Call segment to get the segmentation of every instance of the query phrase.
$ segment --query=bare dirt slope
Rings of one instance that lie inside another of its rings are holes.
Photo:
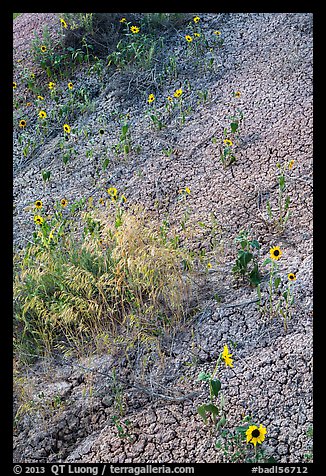
[[[307,432],[312,423],[312,145],[312,15],[308,13],[272,13],[206,14],[200,15],[204,28],[223,32],[224,45],[219,54],[219,66],[212,72],[195,72],[189,89],[181,79],[166,86],[166,93],[182,86],[190,102],[194,91],[208,89],[209,95],[207,102],[193,102],[194,109],[181,128],[171,124],[160,131],[152,131],[144,114],[143,84],[130,82],[135,94],[124,94],[112,85],[98,90],[96,111],[85,118],[77,118],[76,123],[81,127],[86,125],[93,135],[94,156],[85,158],[86,144],[78,143],[78,158],[62,174],[62,163],[56,159],[57,137],[50,139],[27,166],[21,163],[19,153],[14,158],[14,240],[17,247],[24,246],[24,238],[32,228],[23,209],[38,198],[50,203],[65,196],[69,200],[92,195],[96,201],[111,184],[123,190],[129,201],[153,210],[156,200],[163,215],[166,211],[176,224],[180,218],[177,202],[178,190],[187,186],[192,191],[188,201],[195,217],[204,221],[212,211],[222,228],[223,254],[213,265],[208,278],[213,295],[201,304],[203,309],[183,331],[167,342],[164,366],[153,364],[143,388],[125,385],[123,393],[126,414],[121,421],[130,420],[129,432],[133,440],[119,437],[112,419],[112,369],[115,363],[110,357],[92,357],[81,362],[65,361],[50,371],[41,366],[32,369],[28,377],[32,398],[36,399],[42,388],[48,400],[58,394],[64,404],[57,410],[24,417],[15,436],[14,461],[116,462],[223,462],[223,454],[214,448],[215,439],[204,425],[195,408],[206,400],[207,388],[196,379],[200,371],[211,371],[224,344],[231,340],[237,344],[233,349],[234,369],[223,369],[220,373],[230,428],[240,422],[241,415],[250,413],[268,429],[267,452],[281,462],[303,462],[310,444]],[[296,272],[294,311],[286,333],[281,319],[271,321],[261,318],[255,302],[256,292],[247,286],[235,287],[231,271],[235,256],[234,239],[240,229],[250,229],[262,246],[261,255],[268,257],[271,246],[279,246],[283,253],[279,269],[285,274]],[[288,178],[288,192],[291,198],[291,216],[282,234],[276,234],[263,223],[260,212],[265,206],[267,197],[277,197],[277,163],[285,164],[294,159],[294,165]],[[114,108],[130,115],[134,142],[141,145],[141,151],[122,163],[113,162],[103,174],[95,178],[93,172],[108,146],[114,144],[119,133],[110,114]],[[233,91],[241,91],[237,104],[244,114],[241,148],[236,149],[237,163],[231,168],[223,169],[213,137],[221,138]],[[52,171],[52,183],[44,190],[39,171],[50,167]],[[27,13],[15,19],[14,36],[18,38],[20,26],[28,23]],[[97,131],[104,115],[108,134],[100,138]],[[93,78],[80,78],[76,81],[86,82],[97,91]],[[169,158],[161,151],[170,147],[175,151]],[[121,377],[128,381],[128,370],[121,367]],[[212,298],[215,293],[221,297],[220,303]],[[119,85],[125,92],[128,86]]]

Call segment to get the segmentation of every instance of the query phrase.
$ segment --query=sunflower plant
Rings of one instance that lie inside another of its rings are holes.
[[[279,171],[277,178],[278,186],[278,191],[276,204],[272,207],[271,201],[267,199],[266,206],[266,211],[268,218],[263,220],[269,225],[274,228],[277,232],[282,233],[290,217],[290,196],[286,192],[287,185],[286,184],[286,175],[287,171],[292,169],[295,161],[292,160],[288,162],[283,164],[277,163],[277,167]]]
[[[125,118],[123,124],[121,125],[121,129],[118,143],[112,146],[113,149],[117,155],[118,157],[122,152],[125,158],[131,151],[132,147],[132,143],[130,133],[130,125],[127,119],[128,118]]]
[[[291,308],[294,302],[293,287],[296,280],[296,274],[293,272],[289,272],[287,276],[287,281],[285,285],[278,267],[278,263],[283,253],[279,246],[270,247],[270,257],[266,258],[262,266],[270,266],[268,283],[266,289],[263,290],[260,285],[257,286],[258,300],[259,298],[258,305],[260,310],[263,315],[268,314],[270,318],[281,316],[283,320],[285,332],[288,328],[288,320],[291,318],[292,312]],[[264,298],[265,290],[266,292],[266,297]]]
[[[238,463],[274,463],[277,461],[271,456],[267,455],[262,445],[268,430],[261,424],[257,424],[253,421],[251,416],[247,415],[242,420],[240,425],[232,429],[223,429],[220,434],[215,444],[216,449],[220,450],[223,454],[227,462]]]
[[[261,279],[260,274],[258,267],[258,254],[260,247],[260,245],[258,241],[254,239],[250,240],[248,231],[242,230],[239,234],[235,239],[236,244],[240,245],[240,249],[238,249],[238,254],[234,265],[232,269],[233,274],[237,277],[243,279],[247,279],[252,286],[256,286],[260,283]]]
[[[145,114],[150,118],[154,126],[155,127],[159,130],[163,129],[164,123],[163,125],[162,117],[157,107],[156,106],[156,99],[153,93],[150,93],[147,100],[149,106],[148,107]]]
[[[209,390],[209,402],[201,405],[197,407],[197,411],[206,425],[210,421],[218,431],[226,424],[226,414],[224,410],[225,402],[224,395],[220,392],[221,386],[221,382],[217,377],[217,373],[219,365],[223,361],[227,367],[233,367],[233,361],[232,356],[229,352],[228,346],[224,344],[224,349],[219,355],[215,368],[212,374],[201,372],[198,376],[197,381],[207,382]]]

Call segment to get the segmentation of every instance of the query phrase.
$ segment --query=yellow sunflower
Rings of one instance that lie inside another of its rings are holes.
[[[46,112],[42,110],[39,112],[39,116],[41,119],[45,119],[47,116]]]
[[[187,41],[188,43],[189,41],[189,43],[193,41],[193,39],[190,35],[186,35],[185,38]]]
[[[107,191],[107,192],[110,196],[112,199],[116,199],[117,197],[117,193],[118,193],[116,188],[114,187],[110,187]]]
[[[288,168],[290,171],[293,167],[295,162],[293,159],[289,162],[288,167]]]
[[[41,225],[42,224],[44,220],[41,216],[37,215],[35,216],[34,217],[34,222],[39,225]]]
[[[61,201],[60,202],[62,207],[66,207],[68,203],[69,202],[65,199],[61,199]]]
[[[35,203],[35,208],[40,209],[41,209],[43,205],[42,206],[42,202],[41,200],[37,200]]]
[[[41,45],[40,47],[42,53],[43,51],[43,53],[47,51],[47,49],[45,45]]]
[[[71,130],[69,125],[68,124],[64,124],[63,128],[65,133],[68,133],[69,134]]]
[[[13,82],[13,89],[16,89],[17,87],[17,83],[15,82]]]
[[[68,83],[68,87],[71,91],[73,88],[74,87],[72,82],[70,82]]]
[[[193,18],[193,20],[196,24],[197,23],[200,21],[200,17],[197,16]]]
[[[67,29],[68,25],[67,24],[63,18],[60,18],[61,26],[62,24],[63,28]]]
[[[228,346],[226,345],[224,345],[224,348],[222,354],[222,358],[227,366],[233,367],[233,363],[232,354],[229,353]]]
[[[50,90],[54,89],[55,85],[55,83],[54,82],[50,82],[48,85],[48,86]]]
[[[276,261],[279,260],[282,254],[282,253],[281,249],[277,246],[270,249],[270,255],[271,259],[276,260]]]
[[[260,425],[259,429],[257,426],[253,425],[249,426],[249,427],[246,432],[247,439],[247,443],[251,443],[256,447],[257,443],[261,444],[264,440],[267,432],[266,428],[264,427],[260,424]]]
[[[174,97],[178,98],[179,97],[181,96],[183,91],[182,91],[181,87],[180,89],[177,89],[174,93]]]
[[[241,96],[241,92],[240,91],[236,91],[234,94],[234,98],[235,97],[239,98]]]
[[[295,281],[296,279],[296,275],[293,273],[289,273],[288,275],[288,279],[291,281]]]
[[[152,103],[155,99],[155,98],[154,94],[150,94],[148,97],[148,103]]]
[[[25,128],[27,123],[26,122],[25,120],[20,120],[19,127],[24,128]]]
[[[130,29],[133,34],[135,34],[139,33],[140,30],[139,27],[135,26],[131,26],[131,27]]]
[[[226,146],[232,146],[233,144],[231,140],[230,139],[226,139],[223,141]]]

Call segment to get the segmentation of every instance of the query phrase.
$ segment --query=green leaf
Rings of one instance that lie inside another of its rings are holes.
[[[252,285],[257,286],[260,282],[261,281],[260,274],[258,269],[258,265],[256,264],[255,264],[252,270],[249,275],[249,279]]]
[[[225,414],[223,414],[216,426],[217,429],[220,429],[222,427],[226,424],[226,418]]]
[[[212,414],[214,419],[215,419],[219,412],[219,409],[213,404],[207,404],[203,406],[205,410],[205,411]]]
[[[279,186],[281,191],[284,191],[285,187],[285,179],[284,175],[280,175],[279,178]]]
[[[230,124],[232,134],[233,133],[235,133],[238,128],[238,122],[234,122]]]
[[[200,416],[201,416],[205,423],[205,424],[207,423],[207,419],[205,405],[200,405],[202,406],[197,407],[197,411]]]
[[[266,206],[266,208],[269,218],[272,219],[272,215],[271,206],[269,201],[267,201]]]
[[[109,162],[110,162],[108,158],[104,160],[102,166],[103,170],[106,170],[107,166],[108,168]]]
[[[214,380],[210,380],[210,386],[212,394],[217,397],[220,389],[221,389],[221,382],[218,380],[212,379]]]
[[[281,282],[281,279],[278,275],[276,278],[275,276],[274,283],[274,287],[277,289]]]
[[[250,262],[253,257],[252,253],[246,251],[240,250],[239,253],[238,258],[240,263],[243,268],[247,268],[248,263]]]
[[[253,248],[260,249],[260,245],[258,241],[256,240],[252,240],[250,243],[250,244]]]
[[[272,259],[270,258],[269,258],[265,259],[265,260],[262,265],[262,266],[266,266],[268,264],[272,263]]]
[[[209,381],[211,379],[211,375],[209,374],[204,373],[206,372],[200,372],[200,374],[198,376],[197,381]]]

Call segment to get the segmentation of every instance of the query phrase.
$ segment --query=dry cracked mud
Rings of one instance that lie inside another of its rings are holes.
[[[195,217],[204,221],[212,212],[223,228],[223,257],[209,272],[208,280],[212,292],[197,315],[172,338],[167,338],[164,363],[152,363],[145,385],[140,374],[130,383],[127,364],[121,365],[119,375],[124,383],[123,399],[126,411],[121,421],[129,420],[128,437],[120,438],[112,419],[112,370],[116,363],[111,356],[88,357],[81,361],[63,359],[55,364],[42,362],[27,371],[26,378],[31,400],[39,403],[37,412],[23,417],[14,434],[14,461],[19,462],[169,462],[224,462],[222,452],[214,448],[216,438],[197,413],[196,407],[207,398],[207,390],[204,384],[195,380],[201,371],[211,372],[224,344],[232,340],[236,345],[233,350],[234,368],[221,369],[220,376],[226,401],[228,425],[237,425],[242,415],[250,413],[269,430],[264,443],[267,452],[279,462],[303,462],[312,445],[307,433],[312,424],[312,252],[313,225],[312,218],[312,13],[238,13],[224,14],[200,13],[203,29],[223,32],[224,45],[219,51],[219,67],[209,74],[188,70],[191,89],[184,87],[185,97],[192,101],[193,91],[208,89],[209,99],[201,103],[193,101],[193,109],[182,128],[171,124],[160,131],[152,131],[144,114],[143,85],[131,81],[132,95],[117,91],[114,74],[110,79],[111,89],[97,84],[98,80],[80,75],[74,82],[93,89],[97,109],[86,117],[76,118],[76,127],[88,127],[95,152],[94,157],[86,157],[87,143],[77,143],[78,155],[63,174],[62,162],[57,158],[58,137],[54,136],[26,163],[22,162],[16,138],[14,142],[14,244],[19,248],[24,247],[33,227],[24,209],[40,197],[48,204],[65,197],[71,200],[92,196],[98,200],[109,186],[116,186],[128,197],[128,201],[153,211],[167,212],[176,225],[181,218],[177,203],[178,191],[187,186],[191,191],[188,202]],[[240,230],[250,227],[260,244],[262,255],[267,257],[271,246],[280,246],[283,252],[280,268],[283,273],[296,272],[294,311],[286,333],[282,321],[263,319],[257,309],[255,291],[247,286],[234,286],[231,270],[235,258],[234,239]],[[279,236],[266,227],[259,214],[268,197],[276,197],[276,164],[294,160],[288,186],[291,202],[291,216],[283,233]],[[236,149],[237,161],[232,168],[223,169],[213,137],[221,137],[233,91],[242,91],[237,104],[244,114],[241,146]],[[115,109],[130,114],[133,141],[141,146],[141,151],[121,163],[115,161],[98,177],[94,177],[94,170],[101,161],[105,150],[117,141],[119,131],[112,113]],[[52,179],[45,189],[40,178],[40,171],[46,168],[52,170]],[[15,20],[15,33],[26,20],[26,13]],[[99,137],[98,130],[104,116],[107,134]],[[183,83],[167,84],[166,95]],[[162,152],[169,147],[175,151],[168,157]],[[219,302],[213,299],[214,292],[223,298]]]

